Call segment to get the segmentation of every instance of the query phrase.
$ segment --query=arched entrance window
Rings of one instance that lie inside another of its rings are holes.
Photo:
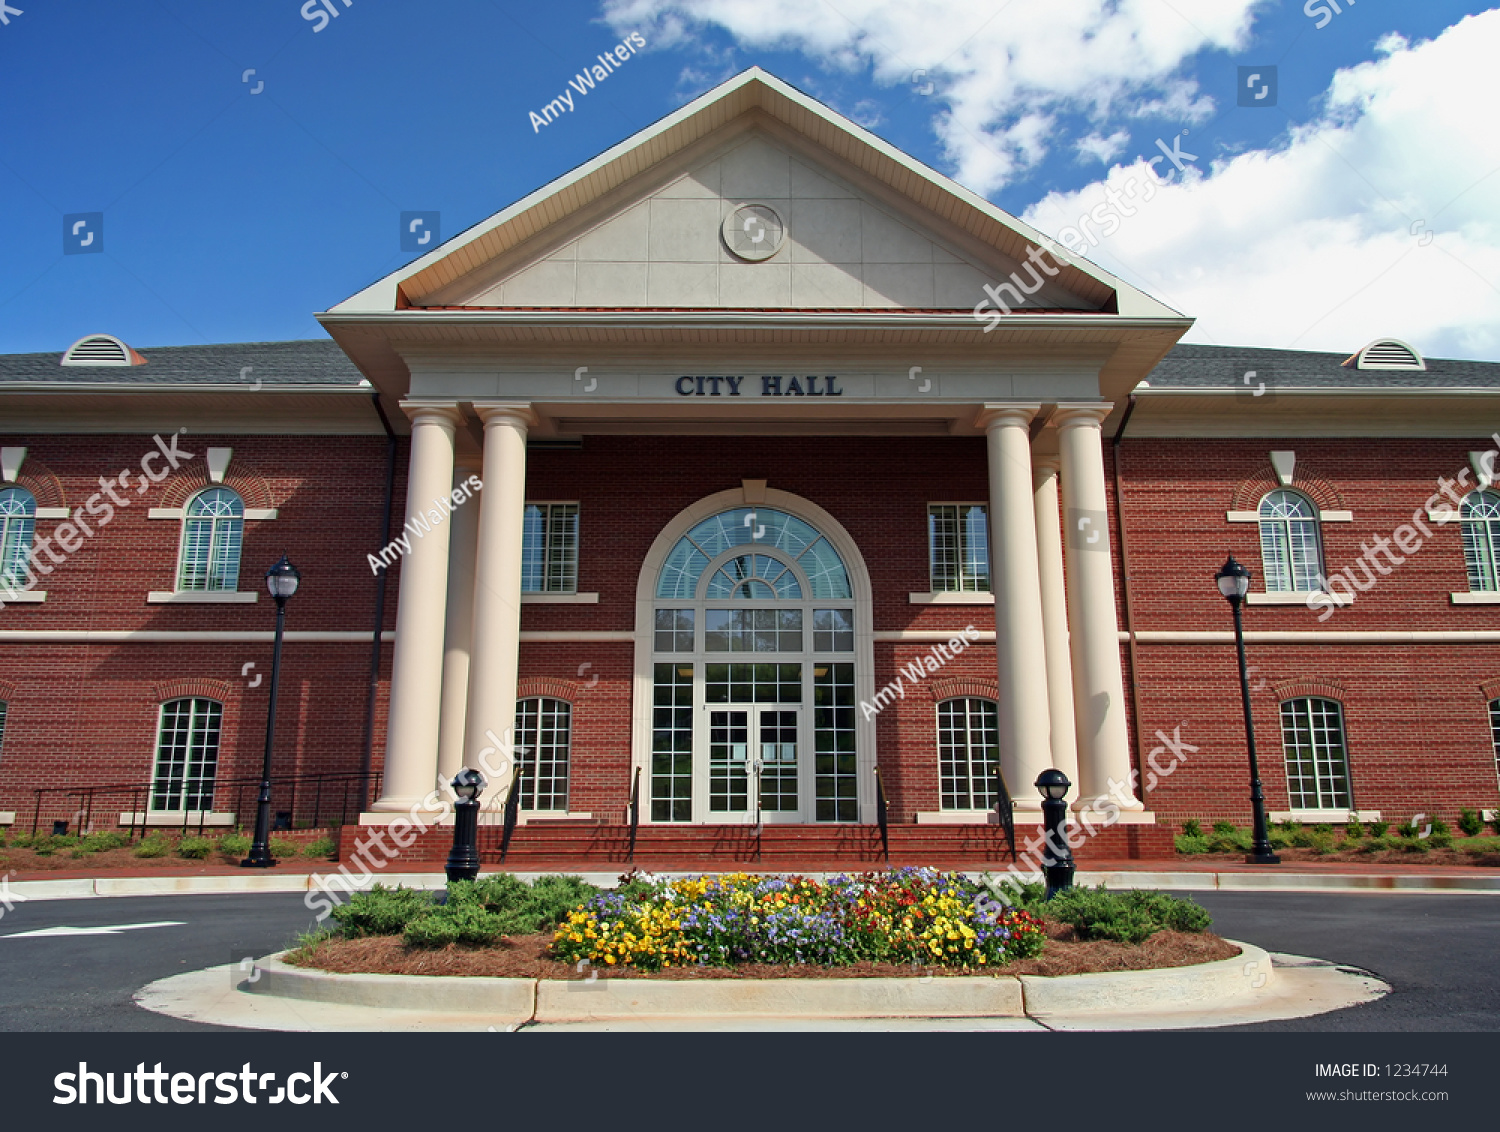
[[[824,531],[789,511],[769,506],[739,506],[701,518],[669,544],[643,597],[649,599],[650,631],[641,648],[648,649],[651,697],[648,769],[649,820],[656,822],[744,823],[853,822],[861,820],[860,741],[856,687],[860,659],[857,628],[866,616],[843,555]]]

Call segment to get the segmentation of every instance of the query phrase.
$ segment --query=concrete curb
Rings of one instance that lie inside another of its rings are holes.
[[[1500,870],[1494,875],[1353,874],[1276,872],[1253,872],[1083,871],[1074,878],[1079,885],[1094,886],[1102,884],[1113,889],[1149,888],[1182,891],[1285,891],[1315,893],[1500,894]],[[323,874],[265,875],[104,877],[13,881],[6,886],[9,893],[31,901],[113,897],[250,893],[281,894],[317,892],[338,896],[348,890],[344,878],[336,872]],[[376,884],[432,889],[442,888],[447,881],[441,872],[377,874],[359,889]],[[602,887],[613,887],[619,877],[617,872],[571,873]],[[548,874],[522,871],[517,877],[529,879]],[[709,869],[659,875],[697,875]],[[814,877],[829,876],[833,873],[806,873]],[[965,874],[977,878],[981,873],[967,870]],[[315,875],[325,883],[314,883]]]
[[[1275,981],[1270,955],[1255,946],[1232,941],[1242,949],[1238,957],[1188,967],[1051,977],[998,975],[924,978],[738,979],[649,980],[641,979],[549,980],[333,973],[291,966],[282,960],[283,952],[260,961],[238,988],[255,995],[388,1010],[480,1015],[514,1024],[741,1018],[772,1018],[796,1020],[906,1018],[1034,1018],[1045,1023],[1052,1016],[1184,1011],[1204,1007],[1222,1008],[1249,1001]]]

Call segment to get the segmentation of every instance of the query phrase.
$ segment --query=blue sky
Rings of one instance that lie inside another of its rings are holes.
[[[1492,63],[1460,76],[1464,59],[1493,59],[1500,17],[1456,0],[1363,0],[1321,21],[1293,0],[1018,0],[981,6],[938,0],[794,0],[614,0],[526,5],[488,0],[328,0],[342,13],[317,32],[296,0],[207,5],[176,0],[9,0],[0,29],[0,206],[8,220],[0,247],[0,352],[59,350],[86,333],[113,332],[137,347],[323,336],[313,316],[406,262],[398,238],[400,212],[437,209],[447,239],[747,67],[757,63],[1045,230],[1054,231],[1175,134],[1198,159],[1160,205],[1090,257],[1201,321],[1192,340],[1354,350],[1379,333],[1408,338],[1427,352],[1500,359],[1500,175],[1494,130],[1466,125]],[[577,71],[634,29],[648,45],[566,115],[537,131],[529,120]],[[103,213],[103,253],[64,255],[64,215]],[[1236,106],[1240,65],[1277,67],[1276,106]]]

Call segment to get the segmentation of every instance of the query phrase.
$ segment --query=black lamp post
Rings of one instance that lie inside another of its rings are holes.
[[[1245,861],[1254,864],[1279,864],[1279,859],[1269,843],[1262,785],[1259,773],[1251,707],[1241,609],[1250,586],[1251,572],[1231,555],[1215,577],[1220,592],[1230,603],[1233,613],[1250,769],[1253,822],[1253,845]]]
[[[1062,770],[1048,769],[1039,775],[1034,785],[1042,795],[1042,808],[1044,821],[1046,853],[1044,859],[1047,898],[1072,886],[1075,868],[1066,834],[1067,803],[1063,800],[1072,784]]]
[[[275,864],[269,845],[271,786],[271,772],[286,602],[297,590],[301,575],[284,555],[266,574],[266,586],[276,603],[277,609],[261,789],[259,795],[254,840],[248,857],[241,862],[243,868],[268,868]]]
[[[483,776],[476,770],[465,768],[458,772],[451,784],[458,800],[455,806],[454,840],[446,865],[447,881],[475,880],[479,874],[480,862],[477,846],[477,830],[480,805],[478,798],[487,785]]]

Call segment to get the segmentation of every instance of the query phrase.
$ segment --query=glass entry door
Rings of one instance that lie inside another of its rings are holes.
[[[711,708],[708,713],[708,793],[710,821],[740,820],[749,823],[803,820],[802,810],[801,709],[785,705]]]

